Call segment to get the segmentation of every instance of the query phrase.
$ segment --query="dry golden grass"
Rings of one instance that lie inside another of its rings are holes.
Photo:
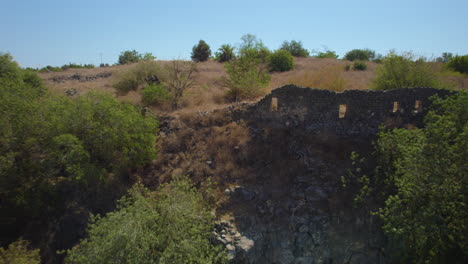
[[[339,91],[357,89],[362,90],[369,89],[378,64],[368,61],[366,71],[345,71],[345,65],[352,65],[352,62],[348,61],[333,59],[305,58],[295,58],[295,69],[289,72],[273,73],[270,84],[267,88],[267,92],[282,86],[293,83],[301,86]],[[115,90],[112,86],[119,75],[135,67],[135,64],[102,68],[88,69],[69,69],[62,72],[40,73],[40,75],[52,91],[63,94],[67,89],[74,88],[83,93],[93,90],[105,91],[115,94],[120,100],[139,103],[141,99],[141,92],[131,92],[126,95],[117,95]],[[213,61],[197,63],[197,72],[194,77],[197,83],[186,91],[181,103],[181,108],[174,114],[198,111],[208,111],[226,107],[232,103],[226,101],[224,96],[227,90],[222,84],[221,77],[226,75],[224,64]],[[49,79],[59,76],[71,76],[75,74],[91,76],[109,71],[113,75],[108,78],[103,78],[88,82],[68,81],[61,83],[55,83]],[[465,90],[468,86],[468,78],[463,75],[455,75],[451,73],[445,73],[440,70],[441,64],[433,64],[441,74],[442,79],[450,81],[456,86]],[[164,112],[171,111],[170,107],[162,105],[153,109],[157,112]],[[163,65],[170,61],[158,61]]]

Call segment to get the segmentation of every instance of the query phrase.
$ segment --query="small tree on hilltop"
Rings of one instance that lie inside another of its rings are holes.
[[[368,49],[353,49],[345,54],[344,59],[352,61],[356,60],[365,61],[373,60],[375,57],[375,51]]]
[[[142,59],[142,55],[140,54],[135,50],[129,51],[131,50],[128,50],[121,53],[118,60],[118,64],[122,65],[124,64],[135,63],[141,60]]]
[[[229,61],[235,58],[234,49],[235,48],[228,44],[224,44],[219,48],[218,52],[215,53],[216,57],[216,60],[221,63]]]
[[[191,57],[193,61],[197,62],[201,62],[209,60],[208,59],[211,55],[211,50],[209,46],[204,40],[200,40],[199,43],[192,48],[192,53]]]
[[[309,52],[307,49],[303,48],[302,43],[303,42],[299,41],[292,40],[291,42],[285,41],[282,44],[280,48],[280,50],[284,50],[290,52],[291,55],[297,57],[307,57],[309,56]]]

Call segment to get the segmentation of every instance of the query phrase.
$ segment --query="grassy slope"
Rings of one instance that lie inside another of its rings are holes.
[[[368,62],[368,67],[366,71],[345,71],[344,69],[347,64],[352,65],[352,62],[334,59],[302,58],[295,58],[296,67],[292,71],[280,73],[273,73],[270,85],[268,87],[266,93],[283,85],[294,83],[302,86],[341,91],[342,90],[363,89],[367,89],[371,86],[371,82],[375,75],[375,70],[378,65],[372,62]],[[198,84],[187,90],[179,112],[205,111],[224,107],[228,105],[223,96],[227,88],[222,87],[221,77],[226,74],[223,64],[212,61],[197,63],[198,72],[195,77]],[[104,68],[86,69],[71,69],[61,72],[40,73],[40,76],[45,80],[47,85],[53,91],[60,93],[64,93],[66,89],[76,88],[81,94],[91,90],[97,90],[115,93],[115,89],[112,86],[118,74],[136,66],[134,65],[123,65]],[[88,76],[94,76],[98,74],[107,72],[111,72],[112,76],[108,78],[103,78],[92,81],[82,82],[75,80],[58,83],[51,81],[51,78],[59,76],[70,76],[77,74]],[[445,78],[456,82],[458,87],[465,89],[468,87],[468,78],[463,76],[459,77],[448,76]],[[140,101],[140,94],[133,91],[124,96],[118,96],[121,100],[137,103]],[[336,89],[336,79],[342,80]],[[164,110],[164,107],[161,108],[157,110]]]

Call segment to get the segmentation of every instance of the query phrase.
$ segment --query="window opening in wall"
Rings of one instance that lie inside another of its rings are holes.
[[[396,101],[394,101],[393,104],[393,113],[395,113],[399,111],[400,109],[400,103]]]
[[[271,104],[270,111],[274,112],[278,110],[278,99],[276,97],[272,97],[271,102]]]
[[[339,107],[339,118],[345,118],[347,109],[347,105],[345,104],[340,104]]]
[[[422,101],[420,100],[416,100],[415,103],[415,108],[414,112],[417,113],[423,112],[422,111]]]

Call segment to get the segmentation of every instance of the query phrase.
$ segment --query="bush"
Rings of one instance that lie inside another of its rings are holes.
[[[0,247],[0,263],[11,264],[37,264],[41,263],[40,258],[39,249],[30,250],[29,242],[24,240],[19,240],[12,243],[5,249]]]
[[[200,40],[199,43],[192,48],[192,53],[191,57],[193,61],[197,62],[201,62],[209,60],[208,59],[211,55],[211,50],[209,46],[204,40]]]
[[[359,186],[359,193],[364,195],[361,200],[369,204],[378,205],[379,209],[374,210],[373,214],[379,216],[383,222],[382,229],[390,240],[385,251],[395,258],[391,263],[465,263],[468,259],[468,242],[466,220],[468,216],[466,189],[468,178],[466,174],[466,157],[468,157],[467,139],[468,127],[468,92],[460,92],[446,99],[433,98],[432,108],[424,117],[424,129],[394,129],[380,132],[375,147],[375,157],[376,165],[372,170],[364,173],[371,173],[370,177],[363,175],[356,179]]]
[[[195,188],[187,178],[183,177],[161,186],[156,192],[151,192],[142,185],[136,185],[129,191],[129,195],[119,201],[117,210],[108,214],[104,217],[93,217],[88,229],[88,236],[77,246],[67,252],[66,263],[227,263],[227,257],[225,251],[219,246],[214,246],[211,242],[211,235],[214,225],[214,218],[202,195]]]
[[[128,50],[121,53],[118,60],[118,64],[122,65],[125,64],[135,63],[141,60],[142,59],[142,55],[140,54],[135,50],[129,51],[131,50]]]
[[[349,71],[351,69],[351,65],[347,64],[345,66],[345,71]]]
[[[118,76],[116,81],[112,86],[117,89],[120,94],[125,94],[132,90],[136,90],[141,87],[145,84],[147,84],[149,79],[152,79],[156,76],[158,79],[164,76],[163,70],[159,63],[152,61],[141,61],[133,68],[123,73]]]
[[[173,60],[170,64],[164,65],[165,73],[163,81],[165,85],[168,89],[171,95],[173,109],[178,109],[180,100],[183,96],[185,90],[193,86],[195,83],[194,75],[197,71],[197,67],[196,63],[189,61],[177,60]]]
[[[353,70],[358,71],[365,71],[367,68],[367,64],[365,62],[361,61],[355,61],[353,64]]]
[[[282,44],[280,48],[280,50],[284,50],[289,52],[292,56],[299,57],[308,57],[309,55],[309,51],[306,50],[303,46],[301,41],[297,41],[293,40],[291,42],[285,41]]]
[[[228,44],[224,44],[219,48],[218,52],[215,53],[216,59],[216,61],[221,62],[219,63],[227,62],[235,58],[234,49],[234,47],[233,47]]]
[[[375,55],[375,51],[373,51],[369,49],[355,49],[346,53],[344,57],[345,60],[353,61],[357,60],[364,61],[368,61],[374,59]]]
[[[268,58],[271,53],[269,49],[263,44],[263,42],[254,35],[247,34],[241,37],[242,42],[239,47],[239,57],[244,57],[248,58],[256,63],[263,64],[268,62]]]
[[[294,67],[294,58],[288,51],[284,50],[278,50],[276,51],[270,55],[269,60],[269,65],[270,71],[274,71],[281,72],[292,70]]]
[[[453,70],[464,74],[468,73],[468,55],[460,56],[459,57],[458,55],[451,58],[448,63],[448,67]]]
[[[440,88],[444,85],[437,79],[436,74],[431,66],[426,62],[421,59],[414,61],[414,57],[410,52],[402,55],[398,55],[391,51],[387,56],[382,59],[382,65],[376,69],[376,76],[373,82],[373,88],[377,90],[387,90],[412,87],[429,87]]]
[[[171,96],[168,90],[162,85],[153,84],[147,86],[141,91],[142,95],[142,103],[145,105],[153,105],[162,103],[168,100],[172,97]]]
[[[316,56],[315,54],[314,57],[319,58],[330,58],[337,59],[338,57],[338,56],[335,51],[326,50],[325,52],[318,52]]]

